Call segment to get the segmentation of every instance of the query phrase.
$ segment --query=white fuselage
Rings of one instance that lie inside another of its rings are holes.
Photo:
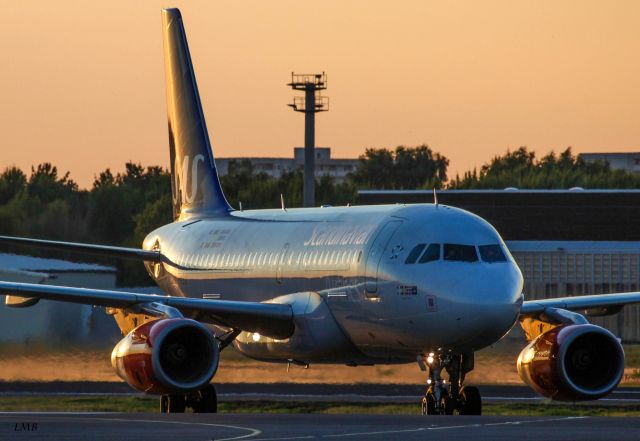
[[[143,245],[145,249],[160,249],[172,264],[148,264],[148,270],[160,286],[170,295],[231,300],[289,303],[293,307],[297,330],[288,340],[275,340],[248,333],[241,333],[233,344],[245,355],[264,360],[362,364],[412,362],[418,355],[437,350],[474,351],[498,341],[515,324],[522,302],[522,274],[496,230],[481,218],[463,210],[441,205],[422,204],[277,210],[236,211],[223,218],[188,219],[164,226],[148,235]],[[504,259],[483,258],[479,247],[500,246]],[[477,260],[452,258],[456,249],[475,250]],[[419,256],[411,263],[410,255],[427,249],[431,243],[437,252],[428,259]]]

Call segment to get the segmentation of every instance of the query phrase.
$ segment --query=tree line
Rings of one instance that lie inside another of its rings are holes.
[[[570,147],[559,153],[551,152],[538,159],[535,153],[526,147],[521,147],[513,151],[508,151],[503,155],[494,157],[491,161],[481,167],[479,171],[475,169],[465,173],[462,177],[457,176],[448,184],[447,188],[458,189],[503,189],[509,187],[514,187],[524,189],[569,189],[575,187],[581,187],[587,189],[635,189],[640,188],[640,174],[632,173],[619,169],[615,170],[604,160],[585,162],[580,156],[574,155]]]
[[[61,174],[55,165],[44,163],[31,168],[30,175],[15,167],[8,167],[0,175],[0,234],[139,247],[147,232],[172,221],[170,174],[163,167],[126,163],[124,172],[114,174],[108,168],[97,175],[90,189],[80,189],[68,173]],[[420,189],[443,188],[459,189],[546,188],[640,188],[640,175],[611,169],[606,162],[586,162],[573,154],[570,148],[558,154],[552,152],[538,159],[533,151],[523,147],[496,157],[480,168],[448,180],[447,173],[450,160],[425,145],[414,147],[399,146],[394,149],[367,149],[359,158],[357,167],[344,182],[335,182],[329,175],[316,179],[316,203],[334,205],[357,204],[357,189]],[[302,169],[290,170],[277,179],[254,170],[249,160],[239,160],[230,162],[227,176],[221,176],[221,185],[232,206],[238,208],[241,202],[244,209],[278,208],[282,193],[288,207],[302,206]],[[133,276],[125,275],[124,284],[147,283],[145,273],[133,271]],[[122,267],[139,268],[126,263],[118,263]]]

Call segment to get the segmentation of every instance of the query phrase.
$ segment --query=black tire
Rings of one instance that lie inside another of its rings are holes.
[[[204,388],[198,391],[195,403],[194,402],[193,409],[194,413],[217,413],[217,393],[215,388],[211,383]]]
[[[478,388],[474,386],[464,386],[460,392],[460,397],[461,401],[460,412],[461,415],[481,415],[482,411],[482,405],[481,396]]]
[[[168,413],[184,413],[186,408],[186,397],[183,395],[168,395],[168,407],[167,405]]]
[[[436,415],[435,408],[435,397],[431,392],[427,392],[422,399],[421,406],[421,415]]]
[[[168,406],[169,400],[168,395],[162,395],[160,398],[160,413],[168,413]]]
[[[455,407],[455,401],[451,396],[447,395],[443,395],[441,398],[440,403],[440,411],[442,415],[453,415],[453,414]]]

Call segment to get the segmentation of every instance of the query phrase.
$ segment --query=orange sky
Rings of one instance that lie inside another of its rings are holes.
[[[0,28],[2,153],[0,168],[14,164],[26,170],[34,163],[51,161],[85,187],[91,184],[94,174],[107,167],[120,171],[127,160],[151,164],[168,164],[160,8],[173,5],[182,9],[215,156],[291,156],[293,146],[303,144],[303,117],[286,106],[294,93],[286,87],[291,72],[327,71],[331,110],[318,116],[317,145],[331,146],[335,157],[355,157],[367,147],[427,144],[451,159],[450,176],[481,164],[510,147],[527,145],[542,153],[572,145],[576,151],[639,151],[640,147],[640,1],[515,1],[340,0],[304,1],[70,1],[2,1],[2,24]]]

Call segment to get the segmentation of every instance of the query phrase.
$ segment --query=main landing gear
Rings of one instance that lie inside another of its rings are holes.
[[[427,389],[421,403],[421,414],[426,415],[450,415],[454,414],[467,415],[480,415],[482,406],[480,393],[477,387],[471,386],[463,386],[465,375],[473,369],[474,362],[473,353],[463,354],[435,354],[431,353],[422,359],[425,363],[429,373],[429,378],[427,382]],[[446,370],[449,376],[448,384],[441,376],[442,369]]]
[[[162,395],[160,399],[160,413],[184,413],[187,407],[191,407],[194,413],[217,413],[217,395],[215,387],[210,384],[208,386],[192,394],[184,395]]]
[[[217,393],[215,388],[212,384],[208,384],[207,386],[193,393],[188,394],[162,395],[160,399],[160,413],[184,413],[187,407],[191,408],[194,413],[217,413]],[[233,329],[221,335],[216,337],[219,342],[219,350],[221,351],[231,344],[241,331],[237,329]]]

